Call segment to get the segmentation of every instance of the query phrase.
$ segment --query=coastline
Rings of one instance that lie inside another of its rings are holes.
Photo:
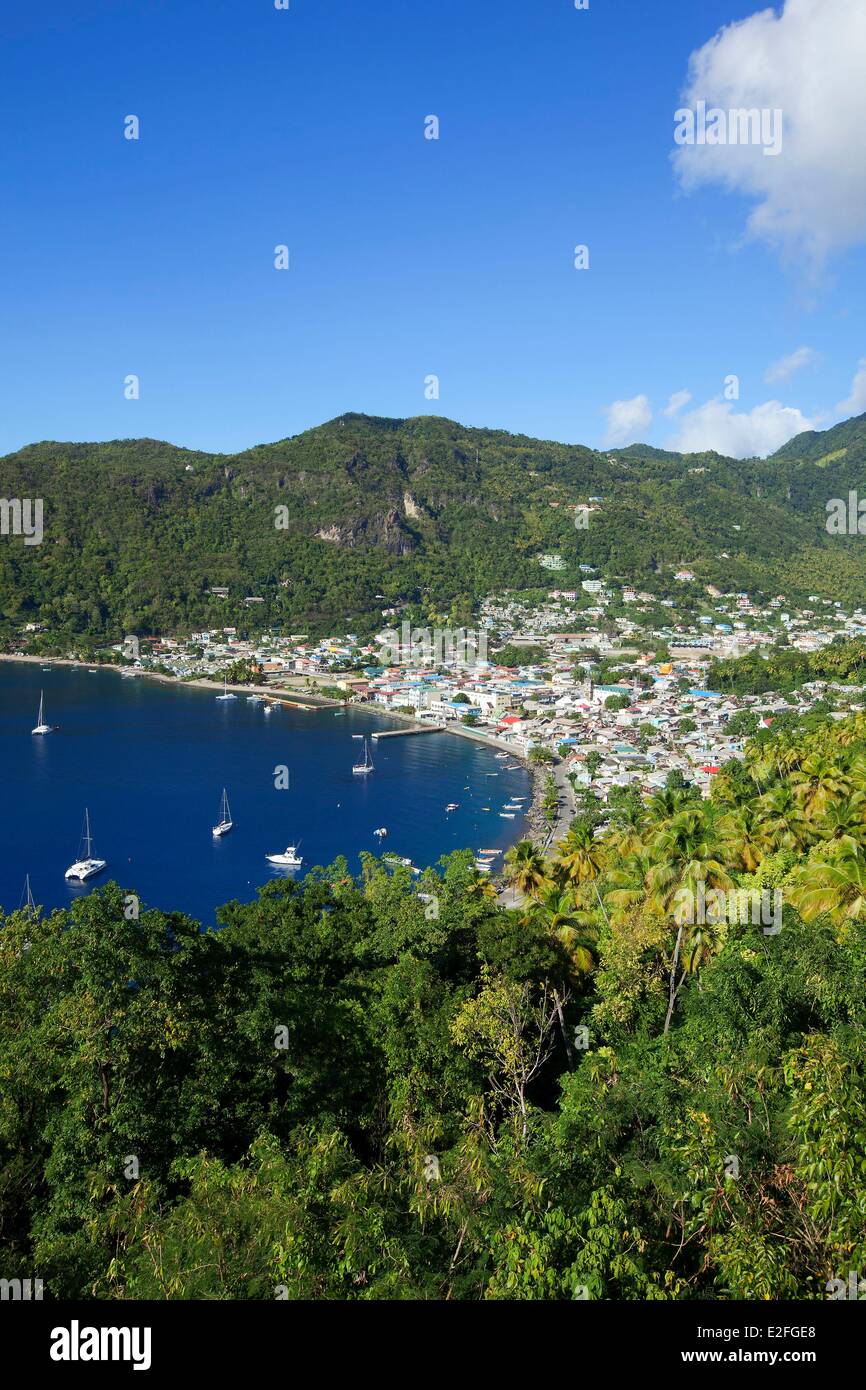
[[[96,661],[90,662],[70,658],[44,657],[22,654],[0,654],[0,660],[40,665],[53,665],[122,673],[134,673],[135,678],[147,679],[184,688],[197,688],[220,691],[224,688],[219,682],[203,677],[186,680],[159,672],[141,670],[121,665]],[[344,703],[328,697],[305,693],[297,697],[276,691],[274,687],[233,684],[226,689],[238,694],[258,694],[276,701],[300,708],[340,708]]]
[[[523,827],[512,843],[525,838],[542,841],[542,848],[547,848],[553,835],[543,817],[542,804],[546,768],[528,765],[526,753],[492,735],[467,727],[445,724],[434,726],[442,732],[482,743],[523,763],[531,779],[531,800]],[[303,710],[350,708],[389,720],[420,728],[430,727],[412,715],[383,708],[373,703],[356,704],[306,692],[297,698],[268,686],[232,685],[225,688],[236,694],[258,694],[277,703]],[[46,665],[124,673],[136,669],[128,666],[96,661],[90,663],[72,658],[44,657],[28,654],[0,653],[0,661],[16,662],[40,666]],[[203,677],[187,680],[158,672],[135,670],[135,678],[149,679],[168,685],[220,692],[224,687],[217,681]]]

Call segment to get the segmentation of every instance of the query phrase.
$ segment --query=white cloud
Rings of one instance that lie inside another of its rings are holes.
[[[817,355],[812,348],[801,346],[792,353],[778,360],[769,367],[765,374],[765,382],[770,383],[788,380],[794,373],[815,361]]]
[[[672,418],[692,399],[691,393],[687,390],[683,389],[672,394],[669,399],[667,405],[663,408],[662,413],[665,417]]]
[[[866,5],[863,0],[788,0],[780,14],[768,8],[726,27],[691,56],[683,104],[693,109],[703,99],[709,108],[782,110],[781,152],[769,157],[758,144],[691,144],[678,146],[672,158],[684,190],[690,191],[704,183],[719,184],[728,191],[746,195],[757,202],[747,220],[748,234],[817,266],[831,252],[866,240],[866,160],[863,156],[863,132],[866,127]]]
[[[665,446],[682,453],[712,450],[729,457],[763,457],[775,451],[796,434],[816,427],[817,422],[804,416],[798,408],[784,406],[776,400],[767,401],[747,412],[735,413],[733,403],[716,398],[687,413],[680,421],[680,433]]]
[[[652,421],[652,410],[648,397],[642,394],[627,400],[618,400],[603,408],[607,418],[607,429],[604,443],[609,446],[621,446],[638,441],[641,434],[647,430]]]
[[[861,358],[853,380],[849,397],[837,405],[837,410],[842,418],[848,418],[866,412],[866,358]]]

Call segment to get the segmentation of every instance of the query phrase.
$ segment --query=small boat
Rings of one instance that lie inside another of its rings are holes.
[[[85,853],[66,870],[64,877],[68,880],[82,882],[94,876],[107,867],[107,861],[92,856],[92,838],[89,817],[89,812],[86,808],[82,841]]]
[[[44,700],[43,693],[41,690],[39,708],[37,718],[37,725],[30,731],[34,735],[46,735],[53,732],[53,728],[46,723],[44,719]]]
[[[475,866],[476,870],[481,873],[490,873],[490,865],[482,862],[476,861]]]
[[[504,753],[497,753],[495,756],[497,760],[503,760],[508,758],[508,754]]]
[[[370,759],[368,743],[366,738],[364,738],[364,762],[353,764],[352,771],[354,775],[365,775],[374,772],[374,765]]]
[[[98,668],[87,668],[89,674],[95,674],[98,672]]]
[[[212,833],[214,837],[220,837],[230,832],[233,827],[233,823],[230,812],[226,789],[223,787],[222,797],[218,822],[212,827]]]
[[[488,777],[495,777],[499,775],[498,772],[493,772],[491,773],[489,772],[485,774]]]
[[[361,740],[364,736],[360,734],[354,734],[350,736],[352,737],[352,738],[357,740]],[[374,738],[377,735],[373,735]]]
[[[381,839],[388,834],[387,828],[381,827],[374,830],[374,835]]]
[[[394,854],[387,854],[383,856],[383,860],[387,862],[409,868],[414,873],[418,874],[421,871],[415,867],[409,858],[404,857]]]
[[[502,849],[484,849],[479,851],[479,854],[484,855],[497,856],[502,853]]]
[[[217,701],[235,701],[237,698],[236,694],[227,691],[227,678],[224,676],[224,690],[222,695],[215,697]]]
[[[253,694],[246,697],[247,702],[252,703],[259,703],[263,702],[263,697],[257,694]]]
[[[499,814],[501,818],[514,819],[516,814],[502,811]]]
[[[450,812],[455,810],[459,808],[459,803],[448,803],[445,808],[446,812]]]
[[[25,883],[22,892],[19,910],[25,912],[29,915],[34,915],[36,911],[36,907],[31,888],[29,873],[25,877]]]
[[[53,668],[49,666],[45,666],[47,667],[42,667],[41,669],[43,673],[47,672],[51,672]]]
[[[297,854],[297,846],[290,844],[282,854],[269,854],[265,856],[270,863],[283,867],[294,868],[300,867],[303,861],[303,857]]]
[[[273,712],[274,704],[271,702],[266,702],[264,708],[264,714],[269,715]]]

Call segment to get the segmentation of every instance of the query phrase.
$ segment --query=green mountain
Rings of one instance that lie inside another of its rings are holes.
[[[0,638],[8,642],[25,621],[41,621],[59,638],[75,634],[114,640],[123,632],[169,632],[230,623],[252,631],[278,624],[286,631],[374,630],[385,607],[408,601],[416,611],[468,623],[476,601],[494,590],[578,586],[583,563],[661,596],[688,600],[688,586],[673,581],[673,570],[686,565],[696,576],[693,601],[700,604],[704,584],[762,595],[781,593],[794,599],[813,593],[847,602],[862,600],[866,570],[862,538],[827,535],[826,502],[857,488],[866,498],[866,416],[797,437],[767,460],[734,460],[711,453],[683,456],[640,445],[608,453],[486,429],[470,429],[438,416],[399,420],[348,414],[300,435],[230,456],[199,453],[149,439],[97,443],[38,443],[0,459],[0,497],[44,498],[44,542],[32,547],[13,535],[0,538]],[[599,497],[587,529],[575,529],[573,507]],[[542,554],[559,556],[559,570],[542,567]],[[226,586],[226,598],[208,592]]]

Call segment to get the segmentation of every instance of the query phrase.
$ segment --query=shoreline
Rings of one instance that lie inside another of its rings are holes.
[[[553,835],[543,817],[542,805],[546,767],[528,765],[526,753],[490,734],[466,727],[444,724],[434,726],[442,732],[481,743],[499,752],[505,752],[516,761],[521,762],[531,781],[531,798],[524,827],[512,843],[525,839],[542,841],[542,848],[546,849]],[[428,724],[411,715],[386,709],[373,703],[356,704],[313,694],[294,698],[285,692],[267,686],[233,685],[225,688],[235,694],[257,694],[278,703],[301,710],[350,709],[420,728],[430,728]],[[166,685],[216,691],[224,689],[218,681],[203,677],[185,680],[158,672],[138,670],[128,666],[96,661],[92,663],[71,658],[44,657],[28,654],[0,653],[0,662],[9,661],[41,666],[48,665],[89,670],[112,671],[120,674],[134,670],[136,678],[153,680]],[[500,874],[500,870],[490,876],[492,880]]]
[[[65,658],[0,653],[0,660],[40,665],[53,665],[90,670],[130,673],[136,678],[147,679],[182,688],[196,688],[221,691],[223,687],[217,681],[202,676],[187,680],[159,672],[147,671],[113,663],[95,662]],[[306,692],[298,697],[294,697],[285,692],[277,692],[274,687],[234,684],[225,688],[236,694],[253,693],[300,708],[338,708],[343,706],[344,702]]]

